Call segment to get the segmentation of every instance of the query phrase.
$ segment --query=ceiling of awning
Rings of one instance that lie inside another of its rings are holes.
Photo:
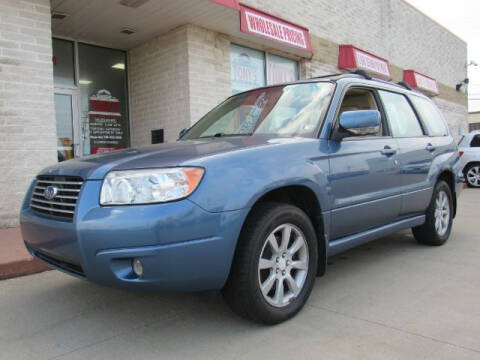
[[[52,19],[52,31],[54,36],[70,38],[116,48],[127,49],[134,47],[152,38],[177,27],[188,23],[200,25],[213,30],[230,32],[239,26],[239,14],[237,10],[206,0],[150,0],[145,2],[137,8],[128,7],[120,4],[121,0],[52,0],[52,11],[68,14],[66,18],[60,20]],[[135,30],[133,34],[127,35],[120,32],[123,27]]]
[[[146,41],[184,24],[194,24],[252,42],[301,56],[309,56],[305,52],[274,42],[246,34],[240,31],[240,14],[238,9],[220,4],[230,2],[225,0],[104,0],[52,0],[52,11],[67,14],[64,19],[52,19],[52,30],[53,36],[73,39],[119,49],[129,49],[139,45]],[[132,34],[127,35],[120,32],[124,27],[136,31]],[[121,2],[126,2],[135,5],[140,4],[136,8],[122,5]]]

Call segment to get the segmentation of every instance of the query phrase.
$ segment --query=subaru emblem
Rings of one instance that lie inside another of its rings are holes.
[[[58,192],[58,188],[57,188],[54,186],[47,186],[44,191],[44,196],[47,200],[51,200],[56,196]]]

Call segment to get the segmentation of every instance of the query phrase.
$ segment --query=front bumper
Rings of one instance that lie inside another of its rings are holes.
[[[178,291],[192,291],[222,288],[228,276],[239,232],[248,211],[247,209],[216,213],[207,212],[191,201],[185,200],[162,204],[102,207],[97,203],[102,181],[85,181],[77,203],[77,208],[73,221],[56,220],[40,216],[33,212],[28,205],[31,190],[27,193],[20,217],[23,238],[28,249],[32,254],[48,264],[72,275],[90,280],[97,283],[108,286],[149,290]],[[133,258],[138,258],[143,262],[144,274],[138,278],[133,272],[131,264]]]

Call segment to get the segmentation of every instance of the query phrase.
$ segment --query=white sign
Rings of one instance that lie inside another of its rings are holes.
[[[364,69],[368,71],[371,71],[378,74],[381,74],[387,77],[390,77],[390,71],[388,65],[388,63],[366,53],[355,49],[355,55],[358,68]]]

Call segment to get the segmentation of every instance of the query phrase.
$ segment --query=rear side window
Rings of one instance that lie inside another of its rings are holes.
[[[405,96],[400,94],[379,90],[379,92],[390,127],[392,136],[397,137],[412,137],[423,136],[423,132],[419,122],[410,104]]]
[[[411,99],[426,128],[429,135],[432,136],[446,136],[448,132],[445,122],[440,112],[432,102],[426,99],[416,96],[412,96]]]
[[[470,144],[471,147],[480,147],[480,135],[475,135],[472,140]]]

